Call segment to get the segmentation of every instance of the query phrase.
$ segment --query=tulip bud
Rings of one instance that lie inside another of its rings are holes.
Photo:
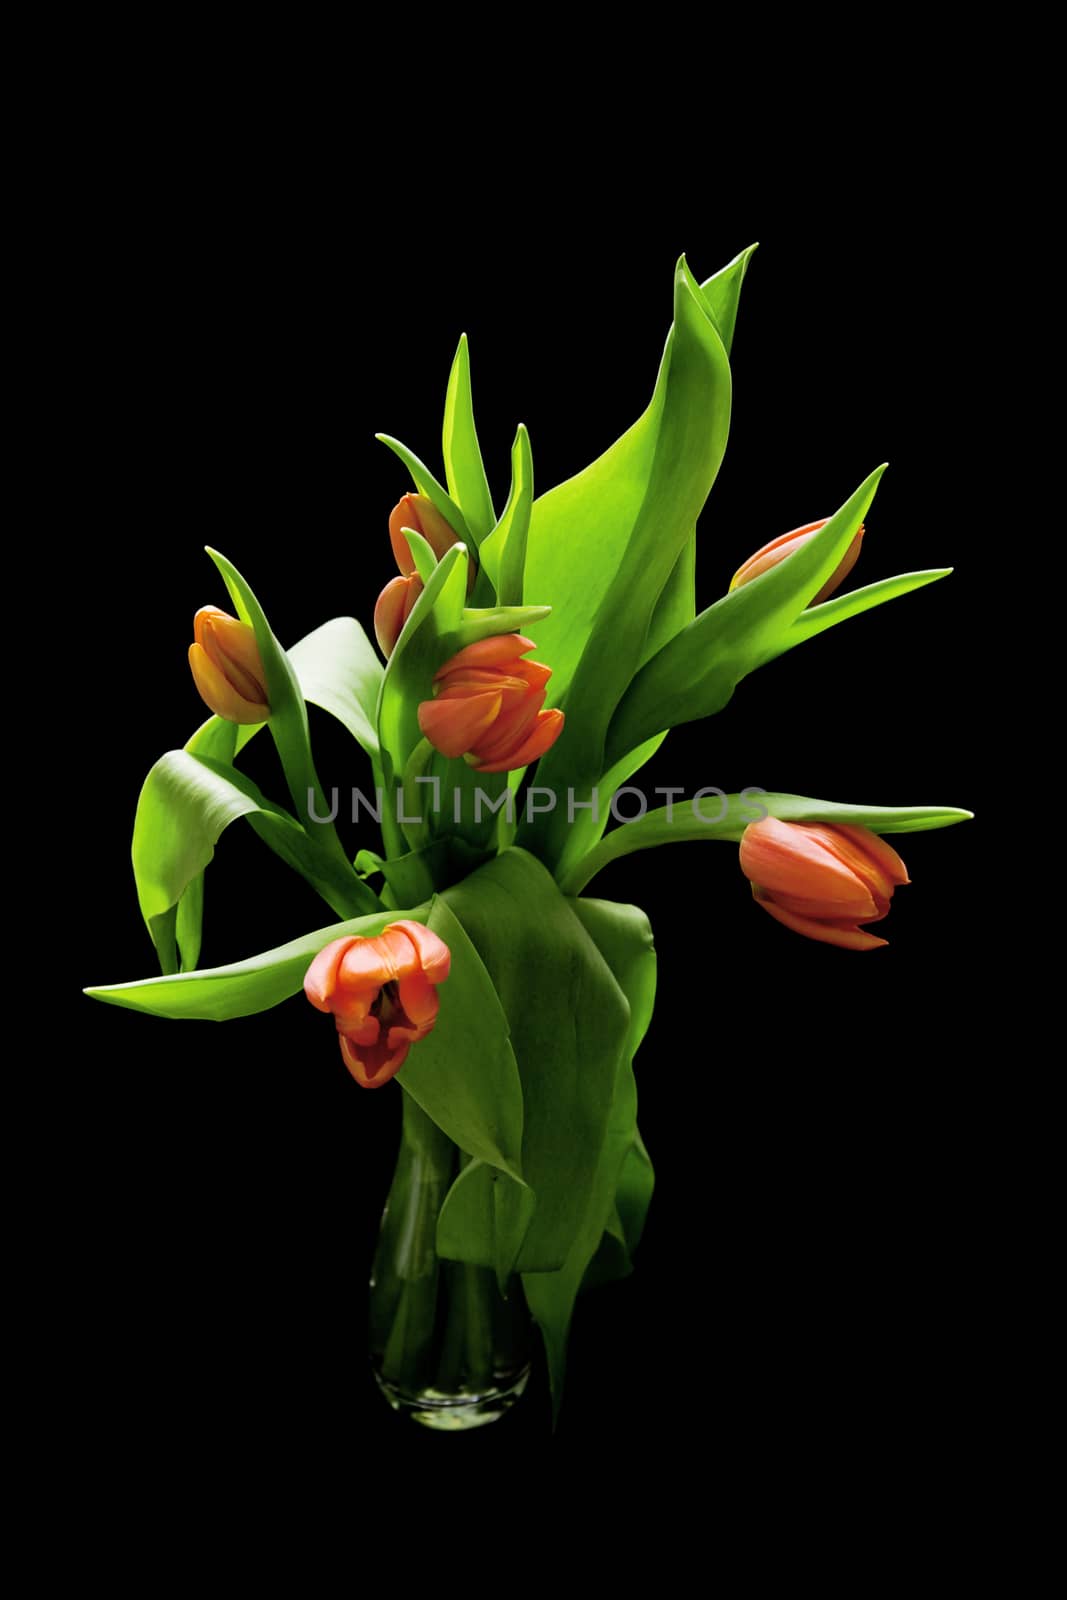
[[[391,656],[409,615],[423,590],[423,582],[416,572],[392,579],[381,592],[374,611],[374,628],[378,642],[383,654],[387,659]]]
[[[203,700],[216,715],[237,724],[260,724],[270,717],[270,706],[264,685],[266,677],[253,628],[216,607],[200,608],[194,619],[195,642],[189,647],[189,661],[195,684]]]
[[[420,703],[418,710],[419,727],[430,744],[448,758],[462,757],[479,772],[509,771],[526,766],[548,750],[561,733],[565,715],[559,709],[542,710],[550,668],[520,658],[535,647],[534,642],[515,633],[487,637],[463,648],[436,673],[434,680],[434,699]]]
[[[820,529],[825,526],[827,519],[823,519],[780,536],[757,550],[736,572],[729,586],[731,591],[755,579],[784,559],[805,543]],[[861,525],[841,561],[828,580],[808,604],[815,605],[828,598],[850,573],[859,555],[864,529]]]
[[[430,499],[421,493],[404,495],[389,516],[389,534],[395,558],[401,574],[410,575],[416,570],[410,547],[401,530],[406,527],[420,533],[427,541],[439,562],[459,537]]]
[[[387,1082],[401,1067],[412,1045],[426,1037],[435,1025],[439,1007],[436,986],[448,978],[451,952],[441,939],[423,924],[402,920],[388,926],[380,936],[369,938],[350,936],[333,941],[317,954],[304,979],[305,994],[317,1009],[334,1014],[343,1060],[360,1086],[373,1089]]]
[[[888,942],[861,930],[863,924],[879,921],[887,914],[895,886],[910,882],[904,862],[885,840],[865,827],[852,825],[798,824],[765,818],[746,827],[740,846],[740,864],[757,902],[777,920],[807,937],[852,949],[872,949]]]

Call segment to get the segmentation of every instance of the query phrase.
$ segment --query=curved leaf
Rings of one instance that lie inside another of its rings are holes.
[[[639,908],[606,902],[577,900],[571,907],[600,951],[628,1002],[629,1024],[618,1055],[611,1094],[611,1107],[590,1191],[562,1268],[552,1273],[523,1273],[523,1283],[530,1308],[540,1326],[547,1354],[554,1409],[558,1415],[565,1372],[567,1340],[576,1297],[616,1208],[624,1164],[638,1137],[636,1125],[637,1094],[632,1061],[652,1015],[656,977],[655,954],[648,920]],[[636,1227],[635,1206],[640,1204],[640,1194],[628,1191],[623,1200]],[[645,1204],[652,1190],[645,1184]]]
[[[380,903],[343,859],[340,864],[282,808],[267,800],[251,780],[223,763],[185,751],[171,751],[154,765],[144,783],[136,811],[132,851],[139,903],[164,967],[175,968],[173,948],[179,903],[213,857],[215,844],[225,827],[244,816],[272,850],[303,876],[338,914],[351,916],[376,910]],[[200,938],[196,898],[185,908],[181,942],[184,965],[192,965]]]
[[[652,398],[643,415],[607,450],[580,473],[537,498],[532,509],[526,561],[525,592],[556,605],[552,619],[540,628],[538,638],[541,656],[555,671],[548,702],[553,705],[562,701],[620,563],[646,497],[664,411],[673,340],[669,334]],[[740,287],[752,251],[748,249],[698,289],[705,311],[716,319],[721,342],[728,350]],[[676,619],[680,627],[693,616],[685,608],[686,580],[683,575],[680,609],[669,621],[657,622],[658,638],[669,637]],[[664,595],[665,606],[677,605],[680,597]]]
[[[651,728],[605,760],[605,738],[610,719],[640,663],[657,600],[671,576],[720,465],[725,449],[730,417],[731,384],[728,357],[700,290],[682,259],[675,279],[675,319],[657,392],[662,394],[641,501],[609,588],[597,612],[586,646],[566,694],[566,722],[561,736],[539,765],[539,781],[562,792],[569,784],[584,796],[606,768],[664,726]],[[567,814],[558,808],[518,835],[554,865],[567,843]],[[542,627],[539,646],[552,667]],[[529,592],[541,593],[529,572]]]
[[[693,802],[680,802],[648,812],[644,817],[615,829],[565,875],[560,885],[565,894],[577,895],[605,865],[634,852],[674,842],[704,840],[739,842],[746,827],[765,813],[784,821],[858,824],[883,834],[933,830],[971,819],[974,813],[952,807],[879,807],[825,801],[803,796],[752,790],[726,796],[725,810],[719,797]],[[715,820],[707,820],[713,806],[716,812]]]
[[[417,490],[427,496],[463,542],[474,544],[471,531],[461,509],[421,460],[398,440],[388,435],[379,433],[375,437],[384,444],[407,466]]]
[[[729,592],[674,637],[634,676],[611,720],[606,747],[608,764],[665,729],[715,713],[726,704],[738,682],[752,669],[781,652],[790,628],[839,563],[868,511],[885,467],[875,470],[825,525],[793,553],[753,581]]]
[[[345,616],[330,620],[294,644],[287,652],[303,698],[334,716],[373,760],[379,755],[376,722],[377,702],[384,670],[373,645],[356,619]]]
[[[438,897],[447,902],[485,963],[508,1023],[523,1090],[524,1110],[522,1176],[536,1196],[536,1209],[517,1261],[520,1270],[542,1272],[559,1267],[565,1260],[588,1203],[609,1113],[619,1051],[629,1025],[629,1008],[603,957],[543,866],[524,852],[510,849]]]
[[[319,929],[285,945],[238,962],[215,968],[169,975],[115,985],[90,987],[82,991],[91,997],[130,1009],[173,1019],[226,1020],[266,1011],[302,990],[307,969],[317,953],[335,939],[350,935],[368,937],[381,932],[388,924],[402,918],[423,921],[429,908],[423,905],[407,911],[384,910]]]
[[[158,813],[163,792],[150,773],[140,793],[134,827],[133,867],[140,905],[152,902],[155,910],[144,915],[164,973],[182,970],[195,968],[200,948],[204,889],[201,872],[183,881],[183,872],[176,871],[171,830],[177,820]],[[378,751],[374,715],[383,669],[361,626],[354,618],[334,618],[293,645],[287,653],[304,698],[335,715],[374,760]],[[184,747],[187,753],[230,765],[239,751],[267,724],[237,725],[213,715],[194,732]],[[184,809],[179,826],[188,833],[183,847],[190,859],[198,851],[205,863],[211,860],[219,832],[199,831],[192,811]],[[329,876],[343,878],[335,857],[329,863]],[[160,906],[159,884],[168,884]],[[208,819],[204,812],[199,814],[201,827]],[[168,899],[177,890],[177,902]],[[375,896],[366,909],[378,903]],[[159,845],[153,844],[158,829]]]
[[[450,975],[438,992],[440,1008],[434,1030],[411,1050],[397,1078],[403,1089],[453,1142],[471,1155],[520,1179],[523,1174],[523,1094],[518,1067],[509,1039],[508,1022],[483,961],[444,897],[438,894],[431,904],[427,925],[447,943],[452,957]]]

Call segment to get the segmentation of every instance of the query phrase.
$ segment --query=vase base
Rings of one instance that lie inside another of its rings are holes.
[[[484,1426],[495,1421],[509,1410],[525,1391],[531,1370],[529,1364],[505,1386],[492,1388],[483,1392],[460,1393],[435,1390],[431,1387],[412,1393],[395,1384],[376,1370],[374,1375],[379,1388],[393,1409],[428,1428],[444,1431],[462,1431]]]

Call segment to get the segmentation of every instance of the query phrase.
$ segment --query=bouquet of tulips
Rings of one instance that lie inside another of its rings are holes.
[[[884,835],[947,826],[970,813],[945,807],[878,808],[754,790],[732,795],[708,790],[652,808],[632,780],[674,726],[721,712],[743,676],[836,624],[944,576],[945,568],[913,572],[833,596],[856,562],[881,471],[872,472],[832,517],[799,527],[755,551],[717,602],[695,614],[696,523],[724,456],[731,411],[730,346],[750,250],[701,284],[682,258],[674,279],[674,318],[648,408],[611,448],[578,475],[535,498],[530,438],[520,426],[512,450],[510,495],[499,514],[489,488],[474,423],[467,341],[462,338],[447,384],[443,427],[444,483],[402,443],[382,435],[413,480],[387,524],[399,571],[373,609],[379,655],[358,620],[339,616],[283,650],[254,589],[221,553],[210,550],[236,616],[210,605],[197,614],[188,662],[212,717],[150,770],[137,807],[132,850],[140,904],[163,974],[88,992],[109,1002],[170,1018],[236,1019],[300,996],[333,1019],[344,1065],[364,1089],[396,1079],[404,1096],[404,1141],[382,1233],[371,1339],[380,1373],[400,1392],[444,1363],[468,1398],[485,1392],[498,1362],[500,1316],[531,1313],[543,1337],[554,1400],[562,1390],[568,1332],[579,1290],[629,1271],[652,1193],[653,1171],[638,1129],[634,1061],[653,1011],[657,958],[642,910],[587,894],[602,867],[631,852],[697,839],[735,843],[756,904],[794,934],[858,952],[886,943],[876,932],[907,869]],[[223,829],[238,816],[327,902],[332,920],[282,946],[221,967],[198,969],[205,872]],[[321,786],[309,741],[308,702],[336,716],[367,757],[369,778],[345,798],[368,841],[351,861],[334,828],[342,798]],[[241,750],[265,728],[276,746],[289,804],[267,797],[240,769]],[[460,1289],[487,1282],[492,1300],[458,1326],[443,1323],[437,1299],[442,1272]]]

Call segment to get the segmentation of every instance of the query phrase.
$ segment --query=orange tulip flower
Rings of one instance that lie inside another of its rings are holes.
[[[424,586],[416,572],[390,580],[381,593],[376,604],[374,614],[374,628],[378,642],[384,656],[388,659],[394,650],[404,626]]]
[[[822,519],[778,537],[757,550],[736,572],[729,586],[731,591],[755,579],[790,555],[826,524],[827,519]],[[860,552],[864,529],[861,525],[838,566],[827,581],[808,604],[814,605],[828,598],[851,572]]]
[[[402,920],[388,926],[381,935],[368,938],[351,936],[337,939],[320,951],[309,968],[303,985],[308,998],[317,1009],[334,1014],[343,1060],[359,1085],[373,1089],[387,1082],[402,1066],[412,1045],[429,1035],[436,1023],[439,1005],[436,987],[448,977],[451,951],[435,933],[417,922]]]
[[[415,572],[415,565],[408,542],[401,530],[406,527],[420,533],[430,545],[439,562],[457,539],[457,534],[428,497],[420,493],[404,495],[391,513],[389,519],[389,534],[395,558],[401,574],[406,576]]]
[[[484,638],[459,651],[434,675],[434,699],[420,703],[417,716],[421,732],[433,747],[449,758],[461,756],[480,772],[497,772],[522,768],[546,752],[562,731],[564,714],[556,709],[542,710],[550,668],[520,658],[535,647],[533,641],[515,633]]]
[[[216,607],[200,608],[194,619],[195,642],[189,647],[189,663],[196,686],[203,700],[216,715],[238,724],[259,724],[270,718],[270,707],[265,687],[265,674],[253,628]]]
[[[747,827],[740,843],[740,864],[758,903],[781,923],[808,937],[851,949],[872,949],[888,942],[863,931],[860,925],[881,920],[887,914],[895,886],[910,882],[905,865],[895,850],[878,835],[863,826],[790,823],[768,817]]]

